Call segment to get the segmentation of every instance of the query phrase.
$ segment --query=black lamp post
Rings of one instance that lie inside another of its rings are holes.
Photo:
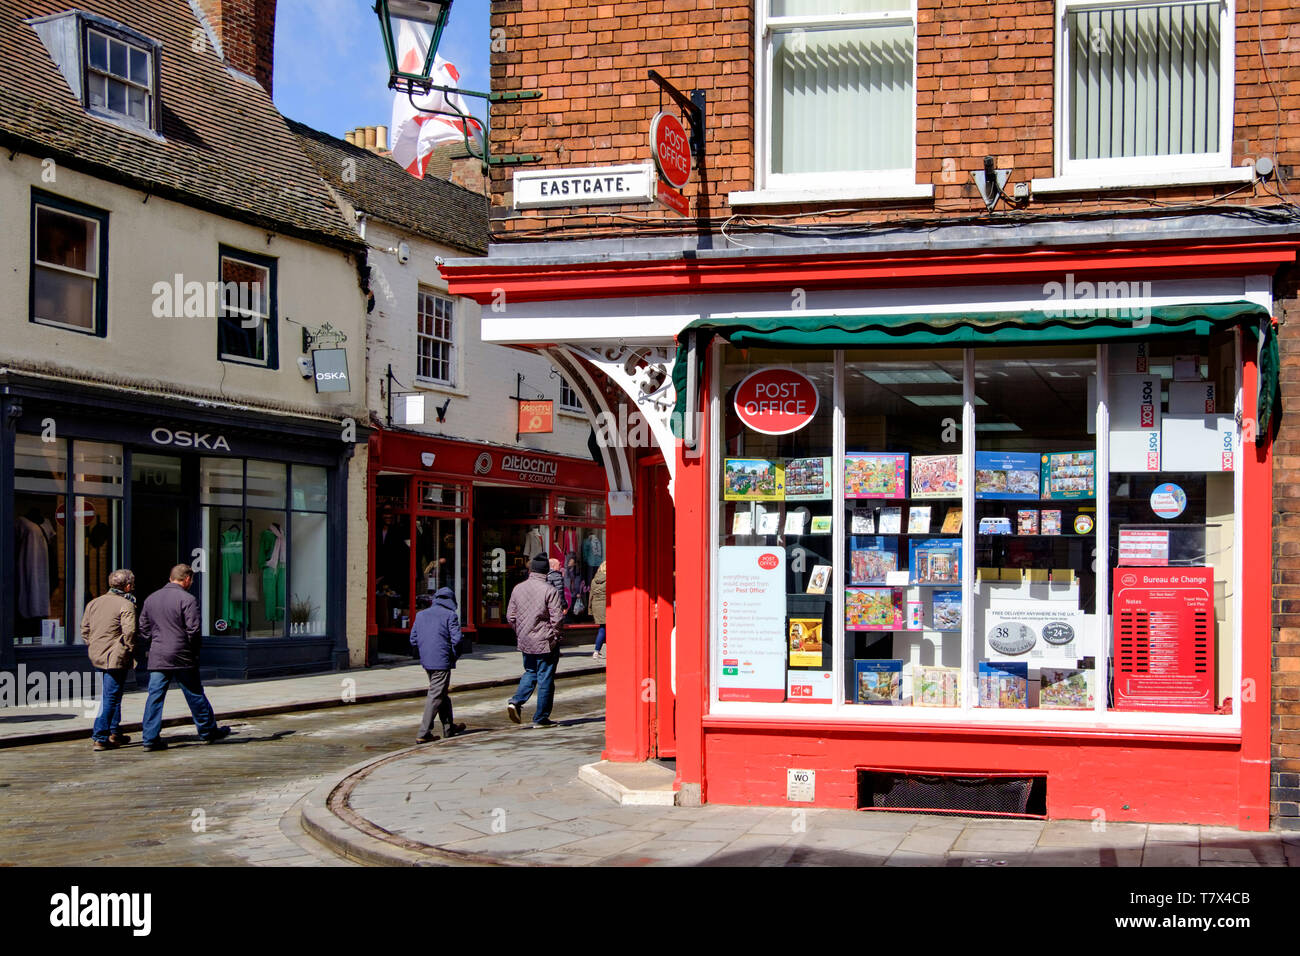
[[[426,94],[433,91],[472,97],[491,103],[540,98],[543,93],[534,90],[485,93],[436,84],[431,79],[437,50],[454,0],[376,0],[374,10],[379,19],[390,70],[389,88],[407,94],[414,108],[421,112],[454,117],[461,121],[467,153],[481,160],[485,169],[491,166],[515,165],[542,161],[542,157],[534,154],[514,154],[492,158],[488,151],[488,137],[485,132],[482,156],[472,148],[469,132],[470,124],[479,122],[473,117],[460,112],[448,101],[451,111],[428,109],[415,102],[415,92]],[[430,33],[429,49],[418,74],[402,70],[398,58],[398,38],[404,21],[425,29]]]

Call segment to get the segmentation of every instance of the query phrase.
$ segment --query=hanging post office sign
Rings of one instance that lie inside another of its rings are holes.
[[[518,209],[621,204],[649,203],[655,200],[657,179],[652,163],[603,167],[539,170],[517,170],[514,174],[514,206]]]
[[[737,414],[748,428],[764,434],[775,435],[788,434],[803,428],[814,418],[819,407],[819,394],[815,384],[799,372],[785,368],[767,368],[753,372],[739,383],[735,392],[734,406]]]

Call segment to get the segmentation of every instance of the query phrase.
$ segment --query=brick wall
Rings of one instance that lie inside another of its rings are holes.
[[[696,214],[703,209],[719,223],[733,213],[803,215],[815,222],[827,206],[729,207],[727,193],[753,189],[753,0],[650,0],[610,3],[575,0],[493,0],[491,24],[502,51],[492,54],[492,77],[495,90],[540,89],[544,99],[493,106],[492,152],[539,153],[550,167],[616,164],[648,160],[648,125],[662,100],[645,71],[655,68],[684,91],[701,88],[708,94],[707,157],[686,192]],[[991,154],[1015,183],[1053,175],[1055,51],[1052,1],[919,0],[917,31],[917,183],[934,185],[933,200],[835,205],[860,206],[849,219],[869,220],[981,214],[985,208],[969,175]],[[1266,154],[1300,174],[1300,9],[1291,0],[1258,0],[1237,13],[1234,166]],[[573,235],[631,229],[618,215],[643,220],[637,230],[682,231],[681,219],[648,206],[605,207],[588,216],[582,208],[510,214],[511,169],[493,171],[493,193],[499,238],[521,238],[543,226]],[[1262,188],[1229,186],[1124,190],[1125,199],[1104,199],[1092,194],[1035,198],[1026,211],[1036,214],[1150,208],[1153,202],[1208,202],[1235,190],[1230,202],[1270,205],[1279,201]],[[1261,70],[1261,43],[1269,70]]]
[[[1280,283],[1276,293],[1282,301],[1276,315],[1282,327],[1280,337],[1283,419],[1274,441],[1273,641],[1271,721],[1272,733],[1272,792],[1270,814],[1276,827],[1300,830],[1300,335],[1294,334],[1295,325],[1300,324],[1300,278],[1293,276]]]
[[[277,0],[197,0],[221,45],[226,62],[233,68],[256,78],[270,96],[272,92],[274,37]]]

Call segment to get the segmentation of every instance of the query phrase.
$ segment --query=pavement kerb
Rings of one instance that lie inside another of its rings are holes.
[[[380,827],[354,811],[347,802],[352,792],[373,770],[424,749],[427,745],[418,745],[358,763],[325,780],[303,799],[299,808],[301,825],[307,833],[331,850],[344,858],[367,865],[390,866],[478,866],[535,867],[543,864],[526,861],[506,860],[493,856],[446,849],[403,838]],[[439,747],[456,746],[487,734],[529,733],[528,727],[474,732],[439,743]]]
[[[216,714],[218,721],[267,716],[286,713],[352,706],[364,703],[376,703],[392,700],[422,698],[428,694],[426,687],[412,690],[384,691],[357,695],[353,700],[343,701],[337,696],[224,710]],[[0,737],[0,749],[46,743],[88,739],[90,732],[86,729],[41,732],[25,735],[11,735]],[[451,694],[519,684],[519,677],[513,677],[465,682],[452,687]],[[602,666],[581,668],[557,672],[554,679],[559,680],[604,673],[606,669]],[[163,728],[189,725],[193,725],[193,719],[189,715],[163,718]],[[139,732],[143,729],[140,721],[121,723],[121,731],[126,733]]]

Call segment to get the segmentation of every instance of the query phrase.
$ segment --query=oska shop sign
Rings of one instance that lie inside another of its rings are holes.
[[[819,406],[819,395],[816,387],[808,378],[791,369],[771,368],[750,373],[737,387],[734,402],[736,412],[746,426],[755,431],[772,435],[788,434],[803,428],[814,418]]]

